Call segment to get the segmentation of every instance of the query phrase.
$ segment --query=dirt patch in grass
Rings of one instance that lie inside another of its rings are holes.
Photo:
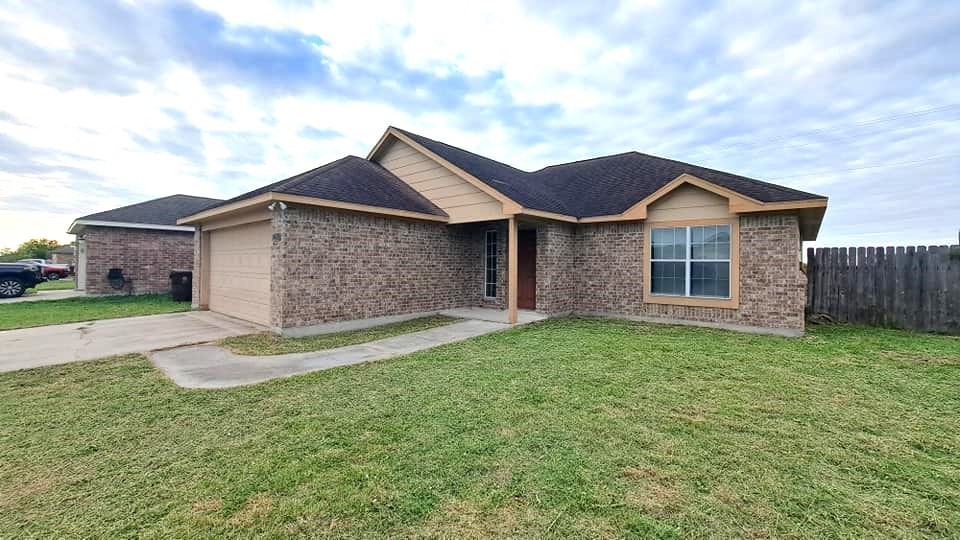
[[[209,498],[196,501],[191,505],[192,511],[199,513],[210,513],[219,510],[223,505],[223,500],[216,498]]]
[[[245,505],[228,520],[229,525],[240,526],[248,525],[255,520],[270,513],[273,508],[274,502],[272,497],[266,494],[258,494],[247,501]]]

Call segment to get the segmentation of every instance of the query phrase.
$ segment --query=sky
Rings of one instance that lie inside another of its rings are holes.
[[[73,218],[174,193],[227,198],[351,154],[364,156],[390,124],[526,169],[633,150],[698,164],[829,196],[830,204],[815,246],[921,245],[957,243],[960,213],[960,4],[955,1],[706,1],[478,2],[422,1],[240,2],[235,0],[155,1],[0,1],[0,247],[13,247],[34,236],[71,241],[66,231]]]

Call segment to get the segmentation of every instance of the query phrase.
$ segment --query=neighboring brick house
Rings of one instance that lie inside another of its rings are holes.
[[[76,235],[76,289],[93,295],[158,293],[171,290],[169,275],[172,270],[192,270],[194,259],[194,227],[176,224],[178,218],[194,213],[219,202],[219,200],[185,195],[173,195],[78,218],[71,225],[68,232]],[[119,269],[124,277],[123,286],[118,288],[107,279],[110,269]]]
[[[49,251],[49,259],[56,264],[62,264],[69,265],[72,269],[75,265],[75,246],[71,244],[72,245],[59,246]]]
[[[504,310],[505,320],[516,321],[518,310],[528,309],[551,315],[572,313],[710,325],[790,335],[802,334],[805,278],[800,269],[801,241],[815,239],[828,203],[825,197],[689,164],[633,152],[547,167],[535,172],[523,171],[450,145],[390,127],[366,158],[350,156],[223,202],[179,220],[179,225],[196,225],[194,305],[253,321],[285,334],[319,333],[348,324],[359,326],[449,309],[476,306]]]

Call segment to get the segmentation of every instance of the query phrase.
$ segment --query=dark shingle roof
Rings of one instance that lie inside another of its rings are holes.
[[[347,156],[317,168],[260,188],[225,201],[212,207],[217,207],[271,192],[312,197],[350,203],[374,206],[441,216],[448,215],[421,195],[411,187],[378,164],[356,156]]]
[[[219,199],[200,197],[178,194],[88,215],[77,219],[85,220],[160,225],[177,225],[177,219],[203,210],[221,202]]]
[[[827,198],[821,196],[737,175],[664,158],[633,152],[550,166],[534,172],[527,172],[465,150],[400,129],[395,128],[418,143],[527,208],[555,212],[578,217],[602,216],[621,213],[682,174],[688,173],[762,202],[777,202]]]

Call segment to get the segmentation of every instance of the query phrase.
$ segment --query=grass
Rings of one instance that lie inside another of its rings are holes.
[[[50,291],[69,290],[73,290],[75,283],[73,278],[67,278],[52,281],[48,281],[38,284],[33,288],[29,289],[24,293],[27,295],[31,295],[35,294],[39,291]]]
[[[444,316],[429,316],[366,329],[298,338],[283,337],[270,333],[262,333],[226,338],[220,344],[239,355],[272,355],[315,351],[362,343],[451,324],[461,320],[456,318]]]
[[[331,370],[231,390],[189,391],[175,387],[140,355],[0,375],[0,529],[12,537],[435,537],[439,538],[514,537],[958,537],[960,525],[960,338],[828,325],[798,339],[743,335],[721,331],[588,319],[558,319],[465,341],[398,359]]]
[[[114,318],[177,312],[190,310],[191,306],[189,302],[173,302],[168,295],[160,294],[144,295],[89,297],[79,297],[56,300],[10,303],[0,304],[0,330]]]
[[[41,291],[64,290],[73,290],[75,285],[74,278],[66,278],[63,279],[48,281],[39,284],[32,290]]]

